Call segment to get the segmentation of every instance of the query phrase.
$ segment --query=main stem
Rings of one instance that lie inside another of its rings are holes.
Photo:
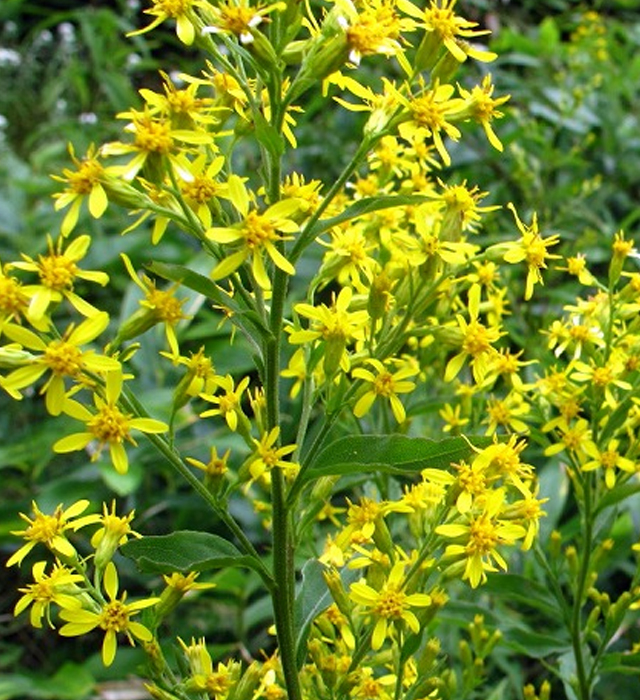
[[[296,644],[294,622],[295,576],[294,549],[290,513],[286,503],[286,485],[283,471],[277,467],[271,471],[273,575],[275,586],[271,593],[282,669],[289,700],[302,700],[302,696],[296,659]],[[274,265],[273,286],[269,322],[271,335],[264,343],[264,387],[268,430],[280,426],[280,402],[281,342],[283,330],[284,306],[288,288],[288,275]],[[270,205],[280,200],[281,160],[273,153],[264,153],[267,166],[267,194]],[[277,80],[277,90],[271,90],[272,122],[280,134],[283,117],[280,100],[280,84]],[[281,253],[285,254],[284,241],[276,243]]]
[[[582,609],[590,566],[591,552],[593,544],[592,513],[592,495],[591,491],[592,481],[588,473],[584,483],[584,508],[583,512],[584,528],[584,540],[583,549],[575,592],[574,604],[571,622],[571,635],[575,661],[579,696],[580,700],[590,700],[591,695],[589,679],[583,654],[582,635]]]

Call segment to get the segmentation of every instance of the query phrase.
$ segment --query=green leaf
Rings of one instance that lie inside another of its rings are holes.
[[[501,573],[488,576],[482,591],[496,594],[496,600],[512,600],[527,606],[533,607],[548,615],[551,619],[556,620],[562,619],[562,613],[555,599],[548,588],[528,578],[516,574]]]
[[[296,634],[296,651],[298,668],[302,668],[307,652],[307,641],[311,626],[316,617],[331,604],[332,599],[322,574],[324,567],[317,559],[309,559],[303,567],[301,572],[302,580],[299,592],[296,597],[294,610]]]
[[[635,494],[640,493],[640,484],[631,482],[617,485],[603,496],[598,502],[595,509],[594,514],[598,514],[607,508],[613,506]]]
[[[401,435],[360,435],[340,438],[320,452],[301,476],[303,481],[307,481],[325,476],[370,472],[380,472],[399,475],[413,474],[427,468],[437,468],[446,469],[453,463],[470,457],[474,452],[474,447],[482,448],[494,442],[488,437],[473,436],[469,438],[453,437],[437,441],[424,438],[414,438]]]
[[[640,653],[611,652],[604,655],[601,660],[599,668],[602,673],[615,673],[640,675]]]
[[[244,320],[249,323],[265,338],[271,337],[271,332],[262,322],[257,313],[243,308],[231,297],[222,290],[209,278],[182,265],[157,262],[153,262],[146,266],[151,272],[164,279],[178,283],[201,294],[218,305],[230,311],[230,320],[246,331]]]
[[[214,534],[197,531],[177,531],[168,535],[158,536],[151,536],[129,541],[121,547],[121,553],[134,560],[141,571],[145,572],[166,574],[176,572],[184,573],[194,571],[198,572],[212,569],[236,566],[259,569],[261,563],[249,555],[244,555],[230,542]]]
[[[525,655],[530,658],[540,659],[553,654],[561,653],[570,651],[571,647],[570,641],[566,638],[564,632],[560,631],[556,634],[545,634],[539,633],[523,628],[512,628],[504,631],[504,643],[511,648]]]
[[[50,678],[35,676],[31,673],[27,676],[18,673],[3,675],[0,679],[0,700],[9,700],[13,698],[29,698],[47,700],[80,700],[90,695],[95,685],[95,681],[93,677],[85,667],[68,661]]]

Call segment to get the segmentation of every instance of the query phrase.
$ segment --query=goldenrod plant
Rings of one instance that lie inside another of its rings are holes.
[[[456,179],[456,145],[475,129],[500,153],[499,122],[510,98],[492,83],[487,30],[457,13],[456,0],[336,0],[329,2],[226,0],[151,0],[139,36],[166,25],[204,61],[198,75],[160,73],[161,89],[140,89],[140,102],[121,114],[122,139],[92,147],[56,176],[61,226],[44,253],[4,262],[0,271],[0,387],[18,402],[34,386],[61,427],[53,452],[70,457],[81,451],[126,476],[144,440],[209,510],[211,521],[152,537],[133,529],[134,512],[86,497],[45,512],[36,501],[15,536],[23,540],[6,565],[31,567],[33,581],[22,587],[14,612],[64,638],[100,633],[103,663],[118,665],[118,644],[139,646],[148,660],[141,674],[151,698],[235,700],[443,699],[490,697],[595,698],[603,674],[638,671],[638,640],[628,633],[640,606],[640,581],[628,547],[628,590],[614,599],[598,586],[598,568],[613,544],[616,518],[639,491],[637,427],[640,422],[638,303],[640,273],[634,271],[635,245],[621,230],[614,238],[608,274],[601,280],[585,254],[562,258],[557,234],[544,232],[544,223],[504,202],[512,222],[500,240],[483,240],[482,221],[496,209],[480,186]],[[175,607],[215,595],[218,573],[235,567],[253,573],[271,599],[264,653],[215,654],[196,627],[188,639],[171,635]],[[139,293],[139,307],[120,321],[95,305],[90,287],[110,285],[106,272],[84,268],[92,237],[78,229],[83,210],[96,219],[117,206],[133,216],[123,234],[148,235],[147,264],[141,269],[124,253],[121,264]],[[336,178],[296,170],[297,124],[310,101],[362,115],[362,139]],[[584,292],[537,338],[519,338],[508,321],[512,302],[543,306],[545,271],[553,266],[575,280]],[[166,393],[168,405],[153,415],[139,398],[135,358],[158,336],[163,346],[158,360],[180,378]],[[205,348],[218,322],[232,326],[227,353],[246,352],[249,371],[219,374],[220,359]],[[516,689],[492,659],[502,645],[532,658]],[[513,600],[537,611],[542,629],[495,620]],[[127,595],[119,571],[128,557],[149,580],[143,595]],[[271,545],[258,547],[238,516],[238,504],[253,510]],[[168,240],[192,249],[192,264],[169,263],[160,254]],[[194,427],[210,437],[207,454],[193,453],[189,436]],[[571,528],[562,528],[561,512],[568,501],[575,510]],[[452,649],[449,626],[463,627]],[[536,470],[543,465],[552,478],[543,483]]]

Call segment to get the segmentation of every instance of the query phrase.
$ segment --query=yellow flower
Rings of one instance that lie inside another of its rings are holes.
[[[149,598],[126,604],[126,591],[118,600],[118,577],[116,569],[113,563],[109,562],[106,567],[103,579],[103,585],[108,597],[108,601],[104,603],[99,611],[81,608],[63,609],[59,615],[66,623],[58,632],[63,636],[77,636],[86,634],[98,627],[105,631],[105,635],[102,647],[102,659],[105,666],[110,666],[115,658],[117,647],[117,636],[120,632],[125,634],[130,644],[134,645],[134,638],[144,642],[150,642],[153,638],[152,632],[139,622],[129,619],[142,610],[156,604],[160,598]]]
[[[153,6],[143,11],[155,18],[144,28],[128,33],[127,36],[134,36],[149,32],[167,20],[173,18],[176,22],[176,33],[179,39],[186,45],[191,45],[195,39],[196,31],[200,29],[202,25],[196,13],[196,8],[206,9],[210,7],[208,0],[151,0]]]
[[[157,182],[160,177],[160,169],[168,164],[178,176],[189,179],[191,175],[177,155],[184,147],[180,143],[192,145],[210,145],[213,141],[213,137],[204,131],[192,129],[175,129],[168,118],[154,116],[147,107],[143,112],[134,109],[118,114],[118,118],[125,118],[130,120],[123,130],[133,135],[133,143],[113,142],[105,144],[101,149],[101,155],[115,156],[135,154],[127,165],[112,167],[126,181],[133,180],[143,167],[149,165],[144,175],[153,182]]]
[[[533,468],[529,465],[522,462],[520,455],[527,445],[525,440],[518,441],[517,435],[512,435],[507,442],[499,442],[495,436],[493,444],[483,449],[473,448],[477,453],[473,461],[473,467],[482,470],[486,470],[487,475],[490,480],[504,479],[519,490],[525,496],[530,493],[529,485],[534,478]]]
[[[415,388],[415,383],[406,379],[417,374],[418,369],[411,366],[405,366],[393,373],[388,370],[383,363],[376,359],[370,358],[365,361],[376,370],[376,374],[364,368],[357,368],[352,371],[352,376],[370,383],[372,387],[363,394],[356,403],[353,410],[355,416],[359,418],[363,416],[370,410],[373,403],[379,396],[389,400],[394,417],[398,423],[403,423],[406,417],[405,409],[397,394],[412,392]]]
[[[167,74],[163,71],[158,71],[163,80],[164,95],[145,88],[139,91],[150,111],[170,118],[172,125],[177,129],[190,129],[198,125],[208,125],[215,124],[218,120],[210,114],[216,110],[213,98],[197,97],[199,84],[195,82],[189,83],[185,89],[177,89]]]
[[[132,280],[140,289],[145,296],[139,303],[142,308],[126,320],[121,326],[112,345],[116,347],[122,342],[142,334],[159,323],[163,323],[166,337],[172,356],[178,357],[180,353],[175,327],[180,321],[189,319],[182,308],[187,299],[178,300],[174,294],[179,285],[175,284],[165,290],[158,289],[154,280],[145,275],[138,276],[130,260],[126,254],[122,253],[121,257]]]
[[[82,499],[65,509],[59,504],[51,515],[43,513],[38,507],[36,503],[32,501],[33,520],[20,512],[20,516],[29,526],[24,530],[11,532],[11,534],[22,537],[26,540],[25,544],[12,555],[7,562],[6,567],[21,563],[25,556],[39,543],[45,544],[55,554],[68,558],[75,558],[76,550],[67,538],[65,532],[70,529],[75,531],[87,525],[99,521],[98,514],[76,519],[90,504],[90,500]]]
[[[176,571],[170,575],[163,575],[163,577],[166,587],[161,594],[155,610],[156,619],[161,620],[171,613],[189,591],[208,590],[216,587],[215,583],[197,582],[196,580],[200,573],[192,571],[185,575]]]
[[[29,303],[29,298],[23,289],[21,281],[8,273],[11,267],[10,263],[5,265],[0,265],[0,325],[7,321],[13,320],[20,322],[26,315]],[[42,330],[46,328],[46,324],[42,326]]]
[[[63,169],[62,176],[52,176],[55,180],[68,184],[63,192],[54,194],[55,203],[54,208],[58,210],[70,206],[61,225],[61,233],[64,238],[74,229],[77,223],[82,203],[87,200],[89,212],[93,218],[100,218],[104,213],[108,204],[107,194],[103,185],[112,169],[104,167],[99,161],[94,145],[90,146],[85,157],[81,160],[77,158],[72,145],[69,144],[69,153],[76,170]]]
[[[352,290],[348,287],[344,287],[337,296],[333,295],[332,302],[330,308],[323,304],[316,306],[304,303],[296,304],[294,310],[301,316],[311,319],[312,323],[310,328],[305,330],[294,330],[290,332],[289,341],[293,344],[301,344],[319,340],[325,342],[326,346],[324,360],[324,369],[327,375],[331,375],[340,365],[344,371],[348,371],[349,366],[346,346],[349,341],[364,339],[365,330],[369,320],[369,315],[366,310],[348,311],[353,295]]]
[[[560,271],[565,271],[569,274],[578,278],[580,284],[587,286],[592,286],[596,284],[596,279],[587,268],[587,261],[584,253],[577,253],[575,257],[568,257],[565,259],[566,267],[557,267],[556,269]]]
[[[638,472],[636,464],[633,460],[623,456],[618,450],[620,441],[616,439],[610,439],[605,449],[602,449],[589,441],[584,444],[583,449],[592,459],[582,464],[581,467],[582,471],[592,471],[598,469],[604,469],[605,475],[605,483],[607,488],[611,489],[615,486],[616,480],[616,468],[631,474]]]
[[[474,500],[484,497],[488,490],[489,486],[489,481],[485,469],[482,465],[475,464],[469,465],[464,460],[457,464],[451,465],[457,470],[456,490],[460,490],[456,502],[456,507],[460,513],[464,514],[470,511],[474,503]]]
[[[71,593],[74,589],[74,584],[83,580],[83,576],[78,574],[58,563],[54,564],[50,574],[45,574],[46,561],[38,561],[33,566],[32,572],[34,583],[18,589],[23,595],[16,604],[14,610],[14,616],[18,615],[31,605],[30,616],[30,621],[33,627],[42,628],[42,617],[46,618],[49,626],[53,628],[50,615],[50,604],[55,604],[64,609],[73,609],[81,607],[80,599]]]
[[[207,464],[201,461],[190,457],[186,457],[187,462],[196,468],[204,471],[204,482],[206,486],[216,492],[221,486],[228,471],[228,461],[231,451],[229,448],[222,456],[219,456],[216,446],[210,447],[210,456]]]
[[[509,100],[511,96],[505,96],[498,98],[492,98],[494,86],[491,82],[491,75],[487,74],[480,85],[476,85],[469,91],[459,86],[459,93],[466,102],[466,107],[463,112],[482,126],[489,142],[497,150],[503,152],[503,146],[490,124],[492,120],[504,116],[497,108]]]
[[[259,440],[254,439],[254,442],[256,450],[254,459],[249,463],[249,470],[253,479],[256,480],[262,477],[266,473],[270,472],[274,467],[278,467],[284,470],[285,474],[292,475],[296,473],[299,465],[283,459],[286,455],[290,454],[296,450],[296,445],[287,445],[280,447],[276,447],[280,432],[279,426],[276,426],[267,433],[264,433]]]
[[[479,321],[476,314],[470,308],[470,321],[466,321],[463,316],[458,315],[457,319],[461,336],[461,347],[460,352],[450,359],[446,365],[444,378],[446,382],[452,381],[462,369],[466,359],[470,357],[470,364],[475,382],[481,384],[489,370],[491,360],[497,351],[492,345],[498,340],[502,334],[498,328],[486,326]]]
[[[103,512],[98,521],[102,526],[92,535],[91,544],[95,551],[94,561],[96,568],[102,568],[110,561],[118,547],[127,542],[130,535],[138,538],[143,537],[131,528],[130,524],[134,517],[136,511],[131,511],[127,516],[117,516],[115,500],[111,503],[111,511],[103,503]]]
[[[489,399],[486,408],[487,416],[482,422],[489,425],[484,435],[492,435],[501,427],[508,432],[525,433],[529,433],[529,427],[521,418],[530,414],[530,405],[525,402],[521,394],[515,391],[511,391],[505,398],[501,399],[493,397]]]
[[[436,41],[441,42],[456,60],[464,62],[468,56],[481,61],[493,61],[497,55],[474,47],[465,40],[488,34],[489,30],[476,30],[477,23],[463,18],[455,14],[454,10],[457,0],[431,0],[428,8],[422,9],[407,0],[398,0],[397,5],[399,9],[417,20],[416,26],[423,28],[427,32],[427,36],[433,34]],[[436,44],[431,51],[437,51],[440,47]]]
[[[614,387],[627,391],[632,390],[632,384],[619,378],[626,370],[622,357],[613,354],[606,363],[600,365],[596,364],[592,359],[587,363],[577,360],[572,363],[571,368],[576,371],[571,372],[571,380],[580,383],[586,382],[589,386],[604,393],[604,405],[613,410],[620,404],[613,392]]]
[[[229,34],[235,37],[243,44],[253,44],[256,40],[257,28],[265,19],[270,12],[286,10],[286,3],[278,2],[263,6],[259,2],[252,6],[247,0],[223,0],[215,5],[209,5],[207,16],[208,25],[202,29],[204,33],[213,34]]]
[[[465,568],[462,578],[469,581],[473,589],[486,580],[486,572],[496,571],[494,563],[504,570],[508,569],[506,562],[496,548],[501,545],[512,545],[516,540],[524,538],[528,532],[523,526],[509,522],[500,517],[504,506],[504,490],[498,489],[487,494],[482,512],[478,514],[471,510],[465,514],[466,523],[455,523],[439,525],[436,529],[436,533],[446,538],[455,539],[457,543],[446,546],[444,557],[465,560]]]
[[[464,418],[461,414],[462,408],[459,404],[452,406],[447,403],[439,410],[439,414],[445,423],[444,432],[450,432],[454,435],[458,435],[460,433],[460,429],[469,423],[469,418]]]
[[[562,416],[554,420],[543,426],[543,430],[549,430],[557,427],[560,433],[560,439],[557,439],[543,451],[546,456],[551,456],[559,453],[565,450],[569,450],[585,462],[586,451],[585,447],[589,444],[589,450],[591,454],[598,449],[592,439],[592,432],[587,421],[581,418],[573,422],[571,422]]]
[[[346,38],[349,49],[349,61],[357,66],[364,56],[379,54],[390,56],[399,54],[402,50],[403,32],[411,31],[415,24],[411,21],[398,15],[395,8],[395,0],[369,0],[358,7],[349,0],[337,0],[335,4],[336,10],[339,14],[339,22],[346,34]]]
[[[94,453],[92,459],[97,459],[104,447],[108,446],[111,459],[116,471],[122,474],[128,471],[128,459],[124,443],[136,444],[131,434],[132,429],[145,433],[162,433],[168,431],[168,426],[163,422],[150,418],[134,417],[124,412],[118,407],[123,381],[122,371],[112,371],[107,373],[104,397],[94,393],[95,412],[91,412],[87,407],[72,399],[67,399],[63,409],[65,413],[86,424],[86,430],[60,439],[52,446],[56,453],[66,453],[83,449],[95,439],[98,443],[98,448]]]
[[[87,254],[91,241],[90,235],[82,235],[72,241],[63,250],[63,239],[59,238],[55,245],[48,235],[48,254],[39,256],[37,261],[23,253],[23,262],[13,262],[10,267],[37,273],[40,279],[40,285],[22,285],[22,290],[30,299],[27,315],[29,320],[39,329],[50,304],[66,299],[81,314],[88,317],[98,313],[97,309],[73,292],[74,282],[79,279],[97,283],[103,286],[108,282],[108,275],[100,271],[86,271],[79,268],[77,263]]]
[[[503,257],[507,263],[516,263],[526,261],[528,268],[524,299],[528,300],[532,297],[534,285],[538,283],[543,284],[541,270],[547,268],[546,260],[558,259],[562,256],[549,254],[546,249],[559,243],[559,236],[554,235],[544,239],[538,231],[537,214],[533,214],[532,222],[530,226],[523,223],[520,219],[513,204],[509,202],[507,206],[512,212],[521,235],[519,242],[502,244],[502,247],[509,248]]]
[[[188,162],[185,157],[184,171],[189,171],[190,179],[181,179],[180,190],[189,207],[194,211],[204,228],[209,228],[213,225],[212,210],[219,206],[217,199],[221,197],[227,199],[229,198],[229,188],[227,184],[216,180],[225,163],[225,157],[216,155],[209,163],[205,154],[201,154],[192,162]]]
[[[476,186],[468,187],[465,180],[461,184],[449,185],[438,179],[438,183],[443,191],[433,195],[434,199],[443,204],[444,219],[442,227],[446,240],[459,240],[460,234],[467,231],[475,232],[481,221],[481,215],[490,212],[500,209],[499,205],[480,206],[480,202],[489,192],[483,192]],[[484,265],[494,272],[491,278],[498,275],[494,263],[484,262],[477,262],[473,265],[480,271]]]
[[[240,678],[241,670],[241,664],[234,660],[230,660],[225,663],[219,662],[215,669],[210,655],[207,649],[204,638],[196,642],[193,638],[188,646],[179,637],[178,639],[188,663],[191,675],[185,684],[190,692],[206,693],[209,698],[227,698],[230,691]]]
[[[76,327],[70,326],[61,337],[47,342],[28,329],[15,326],[5,328],[6,334],[21,345],[34,351],[39,351],[41,355],[33,355],[31,361],[2,378],[0,385],[16,398],[21,398],[19,391],[36,382],[48,371],[52,374],[42,388],[40,393],[45,394],[46,408],[53,415],[60,415],[65,399],[65,376],[80,383],[89,378],[91,373],[101,374],[120,369],[120,364],[116,359],[97,354],[92,350],[82,350],[81,346],[93,341],[108,325],[110,316],[105,312],[99,312],[84,321]]]
[[[175,356],[165,352],[161,352],[162,355],[171,359],[173,363],[185,366],[187,371],[174,391],[176,405],[183,405],[189,398],[198,396],[203,393],[213,393],[217,385],[216,381],[217,377],[211,358],[205,354],[204,346],[195,353],[191,352],[189,357],[179,355]]]
[[[201,394],[201,398],[212,403],[217,404],[218,408],[206,410],[199,415],[203,418],[218,415],[220,415],[224,417],[230,429],[234,431],[238,428],[238,418],[244,416],[241,406],[241,398],[243,393],[248,386],[250,381],[249,377],[243,378],[236,387],[232,376],[227,374],[225,377],[218,377],[216,381],[217,386],[224,390],[224,394],[219,395]]]
[[[454,88],[451,84],[440,84],[436,82],[433,87],[425,88],[417,95],[409,99],[398,93],[400,101],[406,107],[406,113],[399,127],[399,134],[408,141],[427,137],[431,138],[443,162],[447,166],[451,164],[451,159],[445,147],[443,140],[443,135],[448,137],[455,141],[459,140],[461,134],[460,130],[449,121],[449,117],[458,117],[463,106],[463,101],[459,98],[453,98]]]
[[[256,281],[263,290],[270,290],[271,284],[263,257],[265,253],[278,268],[290,275],[295,274],[295,269],[276,245],[292,237],[283,235],[297,232],[300,226],[290,217],[298,211],[298,202],[294,199],[282,200],[272,205],[261,213],[250,207],[250,195],[240,177],[233,176],[229,177],[229,197],[242,218],[240,222],[229,227],[216,227],[209,229],[206,233],[207,238],[219,244],[232,244],[241,246],[222,260],[210,274],[215,281],[234,273],[246,260],[251,259],[251,270]]]
[[[399,561],[393,567],[381,589],[376,590],[362,581],[351,584],[350,589],[350,598],[359,605],[363,606],[367,614],[372,614],[376,620],[371,642],[371,646],[374,651],[381,648],[387,636],[387,630],[390,624],[398,625],[403,621],[411,631],[416,634],[420,631],[420,625],[417,618],[410,608],[415,607],[426,607],[431,605],[431,597],[426,594],[415,593],[407,594],[403,589],[405,585],[404,576],[405,563]]]
[[[335,101],[349,111],[362,112],[367,111],[371,113],[364,127],[364,134],[372,137],[380,135],[388,127],[401,104],[401,95],[392,82],[382,77],[383,90],[381,95],[371,88],[363,85],[353,78],[336,72],[327,80],[341,89],[346,89],[361,100],[363,104],[355,104],[338,97],[334,97]]]

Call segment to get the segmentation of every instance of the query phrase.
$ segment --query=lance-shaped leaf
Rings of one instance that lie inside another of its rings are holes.
[[[166,574],[176,572],[184,573],[193,571],[197,572],[213,569],[234,566],[253,568],[260,571],[260,561],[249,555],[244,555],[230,542],[214,534],[197,531],[177,531],[168,535],[145,537],[128,541],[120,550],[125,556],[134,560],[141,571],[145,572]]]
[[[468,458],[474,454],[474,448],[482,448],[492,443],[492,439],[488,437],[452,437],[437,441],[424,438],[416,438],[400,435],[360,435],[340,438],[322,450],[301,475],[303,482],[327,476],[368,472],[379,472],[400,475],[414,474],[426,468],[437,468],[446,469],[452,464]]]

